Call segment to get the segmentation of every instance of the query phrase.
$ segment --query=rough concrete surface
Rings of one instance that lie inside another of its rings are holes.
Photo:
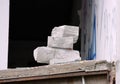
[[[81,71],[85,71],[86,73],[89,72],[96,71],[94,72],[99,71],[110,70],[111,68],[111,63],[109,63],[105,61],[81,61],[77,62],[74,62],[62,64],[49,65],[36,67],[26,68],[19,68],[15,69],[1,70],[0,73],[0,80],[5,79],[17,78],[24,77],[39,76],[51,75],[65,73],[76,72]]]
[[[79,51],[73,50],[61,49],[46,47],[39,47],[35,49],[34,52],[34,56],[35,60],[39,63],[49,63],[50,60],[55,58],[58,59],[62,59],[66,60],[66,62],[74,61],[77,60],[81,59],[80,56]]]
[[[56,37],[48,36],[48,40],[47,45],[49,47],[58,48],[69,49],[73,49],[73,37]]]
[[[79,35],[79,27],[75,26],[74,26],[62,25],[64,26],[54,27],[52,31],[51,36],[56,37],[73,37],[73,43],[76,43],[78,39]]]
[[[49,64],[51,65],[54,64],[59,64],[72,62],[76,62],[81,60],[81,58],[79,58],[79,57],[75,59],[74,57],[67,57],[63,58],[60,58],[62,59],[56,58],[51,59]],[[72,58],[73,58],[73,59],[72,60]]]

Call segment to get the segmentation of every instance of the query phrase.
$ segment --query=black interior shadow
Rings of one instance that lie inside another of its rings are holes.
[[[74,0],[36,0],[10,0],[10,13],[9,38],[9,47],[8,62],[8,66],[9,68],[24,67],[30,67],[34,66],[47,65],[45,64],[38,63],[34,60],[33,55],[33,51],[36,47],[41,46],[46,46],[47,42],[47,36],[50,36],[51,31],[53,27],[63,25],[71,25],[72,21],[70,21],[74,18],[71,18],[73,13],[72,14],[73,6],[73,2]]]

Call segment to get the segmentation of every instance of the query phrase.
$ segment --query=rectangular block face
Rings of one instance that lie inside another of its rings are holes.
[[[62,27],[54,27],[51,32],[51,36],[58,37],[63,37],[64,32],[64,28]]]
[[[48,40],[47,45],[49,47],[58,48],[69,49],[73,49],[73,37],[54,37],[48,36]]]
[[[51,35],[54,37],[73,37],[73,43],[76,43],[78,39],[79,33],[79,27],[75,26],[70,26],[64,25],[62,26],[61,26],[53,28]]]
[[[35,49],[34,52],[34,56],[35,60],[39,63],[48,63],[51,61],[49,60],[55,59],[59,59],[57,60],[62,59],[66,60],[66,62],[75,61],[76,60],[80,60],[80,56],[79,51],[72,50],[60,49],[53,48],[47,47],[39,47]]]
[[[39,47],[35,49],[34,52],[34,59],[39,63],[49,63],[49,60],[53,58],[54,58],[54,49],[47,47]]]
[[[54,64],[58,64],[62,63],[73,62],[79,60],[81,60],[80,56],[79,51],[71,50],[57,49],[55,50],[56,54],[55,52],[55,58],[51,59],[49,64],[51,65]]]
[[[63,26],[64,28],[64,35],[62,36],[66,37],[69,36],[67,37],[72,36],[73,36],[74,40],[74,43],[76,43],[78,39],[79,35],[79,27],[75,26],[65,26],[67,25]]]

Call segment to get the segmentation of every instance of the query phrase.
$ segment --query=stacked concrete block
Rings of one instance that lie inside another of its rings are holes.
[[[37,47],[34,51],[34,58],[37,62],[42,63],[49,63],[49,60],[55,57],[54,54],[55,54],[55,50],[53,48],[45,47]]]
[[[37,62],[42,63],[50,63],[51,64],[63,62],[68,62],[78,60],[80,60],[80,56],[78,51],[65,49],[52,48],[48,47],[39,47],[35,49],[34,52],[34,57]],[[59,60],[58,62],[56,61]]]
[[[39,47],[34,50],[34,56],[35,60],[39,63],[57,64],[60,63],[72,62],[77,60],[81,60],[80,56],[79,51],[73,50],[73,44],[77,42],[78,37],[79,33],[79,27],[74,26],[70,26],[64,25],[65,26],[61,26],[53,28],[51,35],[52,36],[48,36],[48,38],[47,47]]]
[[[53,28],[51,35],[54,37],[73,37],[73,42],[76,43],[78,39],[79,35],[79,27],[75,26],[72,26],[64,25],[62,26],[61,26]]]
[[[73,37],[56,37],[48,36],[48,44],[47,42],[48,47],[58,48],[69,49],[73,49]]]

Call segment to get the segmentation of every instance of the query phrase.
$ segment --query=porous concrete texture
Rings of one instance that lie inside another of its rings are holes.
[[[73,37],[73,43],[76,43],[78,39],[79,35],[79,27],[75,26],[72,26],[64,25],[62,26],[54,27],[52,31],[51,36],[56,37]]]
[[[65,62],[69,61],[68,62],[82,59],[80,57],[79,51],[74,50],[62,49],[53,48],[47,47],[39,47],[35,49],[34,52],[34,56],[35,60],[39,63],[49,63],[51,59],[63,59],[67,61]]]
[[[81,58],[77,57],[79,58],[75,58],[74,56],[72,57],[67,57],[59,59],[57,58],[51,59],[49,64],[51,65],[54,64],[60,64],[64,63],[75,62],[76,60],[76,62],[81,60]],[[72,58],[73,58],[73,59],[72,60]]]
[[[58,48],[69,49],[73,49],[73,37],[56,37],[48,36],[48,40],[47,45],[49,47]]]
[[[53,58],[54,58],[54,54],[55,52],[53,48],[45,47],[37,47],[34,51],[33,55],[34,53],[34,59],[39,63],[49,63],[49,60]]]

